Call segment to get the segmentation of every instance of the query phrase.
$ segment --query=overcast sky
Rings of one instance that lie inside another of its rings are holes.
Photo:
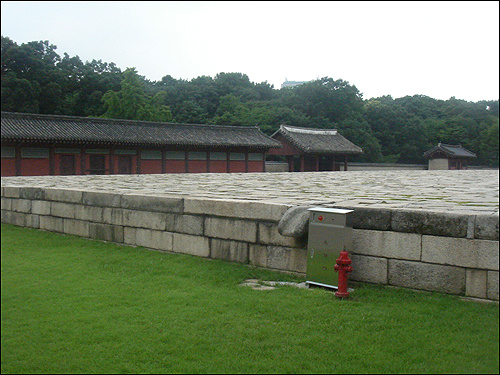
[[[124,1],[120,2],[55,2],[1,1],[1,34],[19,44],[31,41],[47,40],[58,47],[56,51],[62,57],[65,52],[72,56],[78,55],[83,62],[95,59],[115,63],[121,70],[134,66],[140,74],[153,81],[167,75],[188,80],[204,75],[214,77],[221,72],[237,72],[246,74],[255,84],[266,81],[278,89],[284,81],[307,81],[327,76],[336,79],[342,79],[357,87],[365,99],[391,94],[394,98],[419,94],[446,100],[453,96],[469,101],[499,99],[499,1],[393,2],[175,2]]]

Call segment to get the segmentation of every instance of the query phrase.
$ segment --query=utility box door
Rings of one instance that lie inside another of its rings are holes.
[[[308,244],[306,281],[310,284],[315,284],[328,287],[338,288],[338,273],[333,269],[336,263],[336,259],[340,256],[340,252],[344,249],[349,252],[352,250],[352,210],[325,208],[310,208]]]

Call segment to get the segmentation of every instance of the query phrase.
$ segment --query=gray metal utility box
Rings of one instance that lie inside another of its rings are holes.
[[[354,210],[316,207],[310,209],[307,260],[306,283],[338,289],[338,273],[333,269],[336,263],[336,259],[340,256],[340,252],[344,249],[350,253],[352,250],[352,211]]]

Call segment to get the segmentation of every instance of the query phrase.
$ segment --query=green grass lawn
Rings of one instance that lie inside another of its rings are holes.
[[[2,224],[1,235],[2,273],[1,296],[1,373],[499,373],[499,304],[466,301],[454,296],[363,284],[349,284],[355,289],[347,300],[337,299],[332,292],[320,288],[302,289],[283,285],[273,290],[256,290],[238,285],[249,277],[265,280],[304,281],[299,278],[243,265],[177,254],[163,253]]]

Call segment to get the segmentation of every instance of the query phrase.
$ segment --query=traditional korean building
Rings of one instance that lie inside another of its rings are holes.
[[[289,171],[299,171],[303,172],[312,171],[338,171],[342,169],[347,170],[348,157],[354,155],[358,155],[363,153],[362,149],[351,142],[344,137],[335,129],[320,129],[296,127],[287,125],[281,125],[279,129],[271,137],[281,143],[283,147],[269,150],[268,155],[270,160],[274,157],[284,157],[289,166]]]
[[[221,173],[240,172],[265,172],[265,154],[269,149],[281,147],[281,144],[262,133],[258,127],[181,124],[79,117],[1,112],[1,176],[54,175],[178,173],[197,173],[216,172]]]
[[[468,161],[477,157],[474,153],[464,148],[460,145],[451,145],[440,143],[437,146],[425,152],[423,156],[429,159],[428,170],[456,170],[467,169]]]

